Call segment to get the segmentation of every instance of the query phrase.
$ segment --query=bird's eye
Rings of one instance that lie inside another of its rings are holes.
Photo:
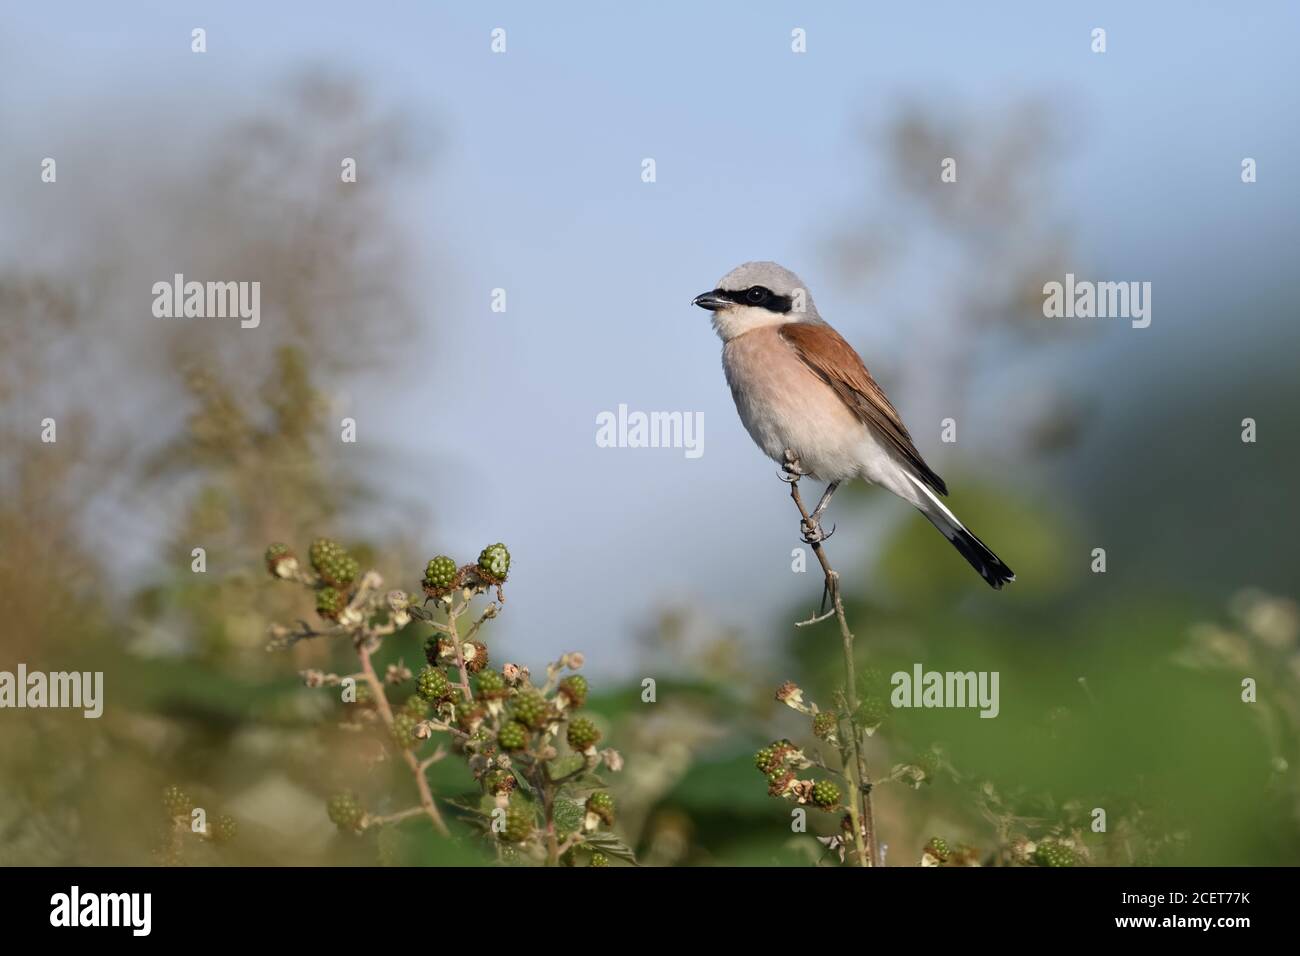
[[[755,286],[747,290],[746,297],[748,302],[754,304],[759,304],[766,300],[769,294],[766,288],[759,286]]]

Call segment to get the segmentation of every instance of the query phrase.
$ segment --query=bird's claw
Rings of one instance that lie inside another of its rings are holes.
[[[825,531],[821,528],[819,519],[814,517],[807,520],[801,521],[802,540],[810,545],[819,543],[828,540],[834,533],[836,529],[835,524],[830,531]]]
[[[785,460],[782,465],[782,471],[778,476],[784,481],[791,483],[797,482],[801,478],[808,474],[803,469],[798,456],[794,452],[787,450],[785,454]]]

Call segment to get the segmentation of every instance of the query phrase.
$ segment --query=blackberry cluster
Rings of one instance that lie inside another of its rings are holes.
[[[883,697],[869,696],[860,703],[857,713],[858,720],[862,727],[873,728],[882,723],[887,716],[889,710],[887,701]]]
[[[348,791],[331,796],[327,804],[327,811],[329,818],[340,830],[355,831],[359,829],[365,812],[355,794]]]
[[[504,677],[498,672],[494,670],[484,670],[477,675],[475,686],[475,697],[480,700],[497,700],[506,697],[508,693]]]
[[[505,810],[504,825],[498,832],[499,840],[510,843],[519,843],[528,839],[532,834],[534,827],[533,815],[522,807],[510,806]]]
[[[318,591],[316,597],[316,608],[319,615],[328,620],[337,621],[339,617],[347,606],[348,602],[347,594],[331,586],[326,586]]]
[[[587,799],[585,806],[587,812],[596,815],[606,826],[612,826],[615,818],[615,807],[612,795],[605,791],[599,791],[591,794]]]
[[[839,787],[829,780],[821,780],[814,785],[812,793],[812,801],[818,807],[827,810],[831,810],[839,804],[841,795]]]
[[[345,589],[351,585],[359,571],[359,565],[341,545],[331,539],[321,538],[313,542],[310,548],[309,555],[312,567],[326,584],[336,588]]]
[[[450,682],[441,668],[431,666],[423,669],[417,677],[416,686],[417,694],[426,701],[435,702],[446,698],[451,691]]]
[[[1043,867],[1073,867],[1077,861],[1077,857],[1074,851],[1065,844],[1053,841],[1038,844],[1033,856],[1033,862],[1037,865]]]
[[[404,749],[413,747],[419,742],[415,734],[421,720],[413,715],[406,711],[401,711],[394,715],[391,731],[392,739],[397,746]]]
[[[297,560],[295,554],[286,544],[276,543],[269,546],[265,553],[266,566],[271,574],[277,577],[286,577],[292,575],[297,569]]]
[[[502,726],[497,735],[498,744],[505,751],[516,751],[524,749],[527,745],[528,737],[528,730],[524,725],[516,721],[512,721]]]
[[[435,590],[441,590],[451,587],[456,578],[458,569],[454,560],[446,555],[440,555],[430,559],[427,565],[423,581],[424,588]]]
[[[771,744],[759,750],[755,755],[755,765],[758,770],[765,775],[770,775],[784,768],[787,757],[796,752],[797,748],[786,738]]]
[[[550,709],[548,704],[542,695],[533,689],[516,697],[513,704],[513,713],[515,720],[532,729],[539,729],[546,723]]]
[[[576,709],[581,707],[585,704],[589,690],[588,683],[582,675],[572,675],[563,679],[558,686],[558,693],[567,700],[569,707]]]
[[[567,741],[575,751],[585,751],[596,744],[601,738],[601,734],[593,721],[584,717],[576,717],[569,722],[567,733]]]
[[[480,570],[484,572],[494,582],[504,582],[507,578],[510,565],[510,553],[503,543],[498,542],[484,548],[480,554],[477,563]]]
[[[924,850],[935,857],[941,862],[946,862],[950,855],[950,848],[947,841],[938,837],[932,837],[925,846]]]

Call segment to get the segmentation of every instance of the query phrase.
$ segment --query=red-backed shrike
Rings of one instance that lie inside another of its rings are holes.
[[[819,316],[811,296],[796,275],[774,262],[749,262],[727,273],[713,290],[697,296],[692,303],[712,312],[712,325],[723,342],[723,367],[741,419],[754,442],[770,457],[787,467],[792,452],[798,472],[829,483],[804,530],[810,542],[825,538],[818,523],[839,483],[855,477],[882,486],[920,510],[994,589],[1016,579],[1012,570],[958,520],[939,498],[947,494],[946,484],[924,461],[897,412],[853,348]]]

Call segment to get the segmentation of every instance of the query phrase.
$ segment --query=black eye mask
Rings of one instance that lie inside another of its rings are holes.
[[[740,305],[762,308],[775,313],[784,314],[790,312],[792,308],[792,297],[779,295],[762,286],[753,286],[743,290],[715,290],[717,294]]]

